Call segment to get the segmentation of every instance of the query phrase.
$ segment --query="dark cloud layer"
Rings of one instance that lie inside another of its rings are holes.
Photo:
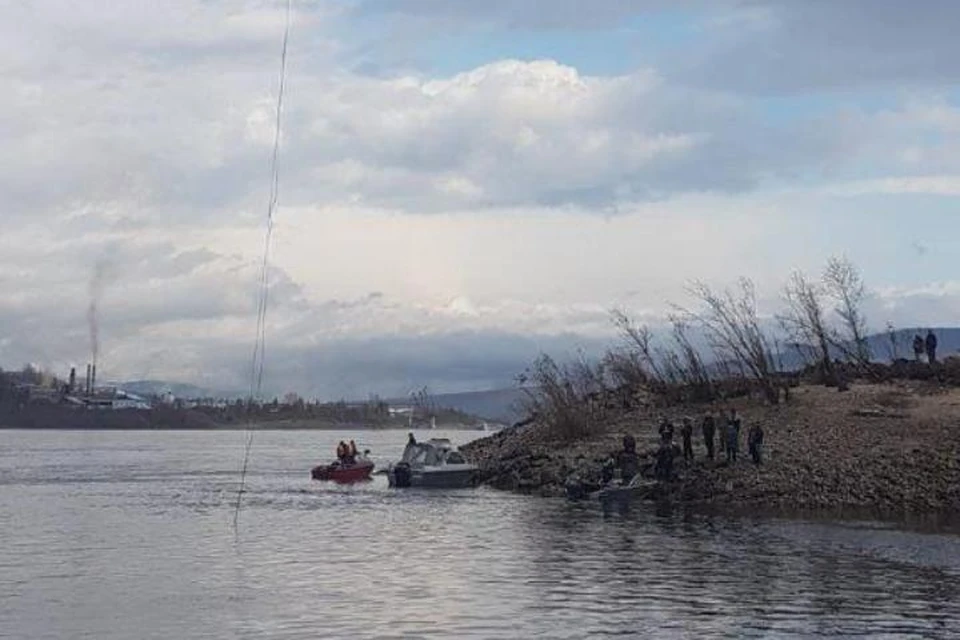
[[[488,0],[484,2],[449,2],[445,0],[361,0],[356,11],[360,15],[398,15],[459,23],[496,25],[511,28],[540,29],[596,29],[616,26],[627,18],[648,12],[664,10],[676,7],[676,3],[665,0],[593,0],[587,9],[581,0]],[[689,8],[708,4],[699,0],[687,3]],[[718,0],[719,5],[726,0]]]
[[[736,21],[707,33],[704,44],[693,55],[681,57],[680,77],[698,86],[744,93],[772,94],[829,91],[848,92],[863,88],[900,90],[943,86],[960,80],[960,48],[955,27],[960,21],[960,5],[949,0],[935,0],[918,4],[889,0],[868,0],[791,2],[784,0],[760,0],[741,6],[755,18],[754,22]]]
[[[802,93],[808,91],[847,91],[858,88],[929,87],[956,82],[960,74],[960,45],[955,35],[955,26],[960,20],[960,5],[950,0],[933,0],[919,4],[890,0],[731,0],[675,2],[656,0],[608,0],[589,3],[589,10],[579,0],[549,0],[470,2],[447,2],[443,0],[367,0],[359,3],[356,14],[368,18],[379,16],[407,20],[394,26],[400,39],[415,37],[428,41],[437,34],[437,25],[443,25],[442,34],[450,30],[507,29],[575,31],[621,27],[645,15],[668,15],[686,20],[692,37],[661,61],[664,72],[699,88],[753,94]]]
[[[510,387],[541,352],[549,352],[562,359],[575,357],[579,351],[591,356],[599,354],[608,342],[570,334],[540,337],[496,331],[456,331],[448,333],[413,335],[383,335],[366,338],[350,338],[308,347],[296,346],[280,346],[269,350],[266,393],[278,394],[291,389],[322,398],[362,398],[372,394],[400,397],[425,386],[438,393],[455,392]],[[229,372],[242,371],[243,359],[237,359],[238,351],[218,349],[205,354],[204,360],[214,371]],[[235,387],[244,382],[233,376]]]

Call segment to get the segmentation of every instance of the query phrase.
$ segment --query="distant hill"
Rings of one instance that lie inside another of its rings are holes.
[[[456,410],[488,421],[506,424],[511,424],[525,417],[519,405],[524,396],[524,392],[516,388],[507,388],[494,390],[432,395],[431,399],[437,406]],[[131,393],[142,396],[161,395],[169,391],[176,397],[185,399],[204,398],[223,398],[230,399],[241,397],[242,394],[213,390],[189,384],[158,380],[139,380],[117,383],[117,387]],[[403,406],[410,404],[410,398],[393,398],[386,400],[389,404]]]
[[[429,397],[433,403],[440,407],[452,409],[493,422],[510,425],[525,417],[521,405],[525,392],[517,387],[484,391],[442,394],[433,394]],[[392,405],[407,405],[411,401],[407,398],[395,398],[385,400]]]
[[[896,330],[894,334],[895,346],[889,334],[885,332],[868,335],[867,341],[873,361],[888,362],[895,358],[914,359],[912,344],[914,336],[918,334],[922,337],[926,336],[928,328],[910,328]],[[952,355],[960,354],[960,328],[948,327],[932,328],[938,340],[937,354],[939,359]],[[806,364],[794,349],[787,348],[782,355],[783,363],[785,370],[794,370],[802,368]],[[833,357],[843,359],[843,354],[838,350],[833,350]]]
[[[954,327],[931,328],[938,339],[938,347],[937,352],[938,358],[942,358],[960,353],[960,328]],[[914,356],[912,348],[913,337],[918,334],[922,337],[926,336],[928,328],[910,328],[895,331],[895,335],[897,343],[897,355],[902,358],[912,359]],[[892,347],[890,337],[887,333],[880,333],[869,336],[868,341],[874,359],[884,361],[890,360]]]
[[[155,380],[138,380],[118,383],[117,387],[131,393],[142,396],[160,395],[170,392],[176,397],[185,399],[206,398],[237,398],[240,394],[208,389],[189,384]]]

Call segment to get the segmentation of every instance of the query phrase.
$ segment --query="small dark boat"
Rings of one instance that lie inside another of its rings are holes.
[[[596,497],[602,505],[607,506],[614,504],[624,504],[629,503],[634,500],[642,500],[648,498],[654,492],[658,485],[656,481],[643,479],[638,475],[634,480],[626,484],[610,484],[591,495]]]
[[[331,481],[339,483],[351,483],[361,481],[369,480],[374,469],[374,463],[368,459],[364,458],[358,458],[354,463],[348,463],[334,462],[327,465],[319,465],[313,468],[311,472],[312,479],[322,481]]]

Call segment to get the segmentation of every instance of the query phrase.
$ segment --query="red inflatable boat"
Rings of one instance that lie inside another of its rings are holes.
[[[370,478],[375,466],[373,462],[367,459],[362,458],[353,463],[342,464],[339,462],[334,462],[327,465],[320,465],[313,468],[310,474],[314,480],[327,481],[332,481],[340,483],[349,483],[367,480]]]

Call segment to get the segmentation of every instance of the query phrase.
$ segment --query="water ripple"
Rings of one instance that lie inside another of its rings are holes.
[[[592,507],[486,491],[391,491],[383,478],[347,487],[310,482],[308,472],[317,451],[330,451],[344,436],[363,440],[384,462],[399,454],[406,434],[271,433],[258,435],[238,532],[231,528],[237,480],[236,468],[242,433],[6,432],[0,484],[0,638],[332,638],[837,637],[960,637],[960,537],[917,533],[883,525],[734,518],[641,509],[607,515]],[[449,434],[460,441],[471,434]]]

